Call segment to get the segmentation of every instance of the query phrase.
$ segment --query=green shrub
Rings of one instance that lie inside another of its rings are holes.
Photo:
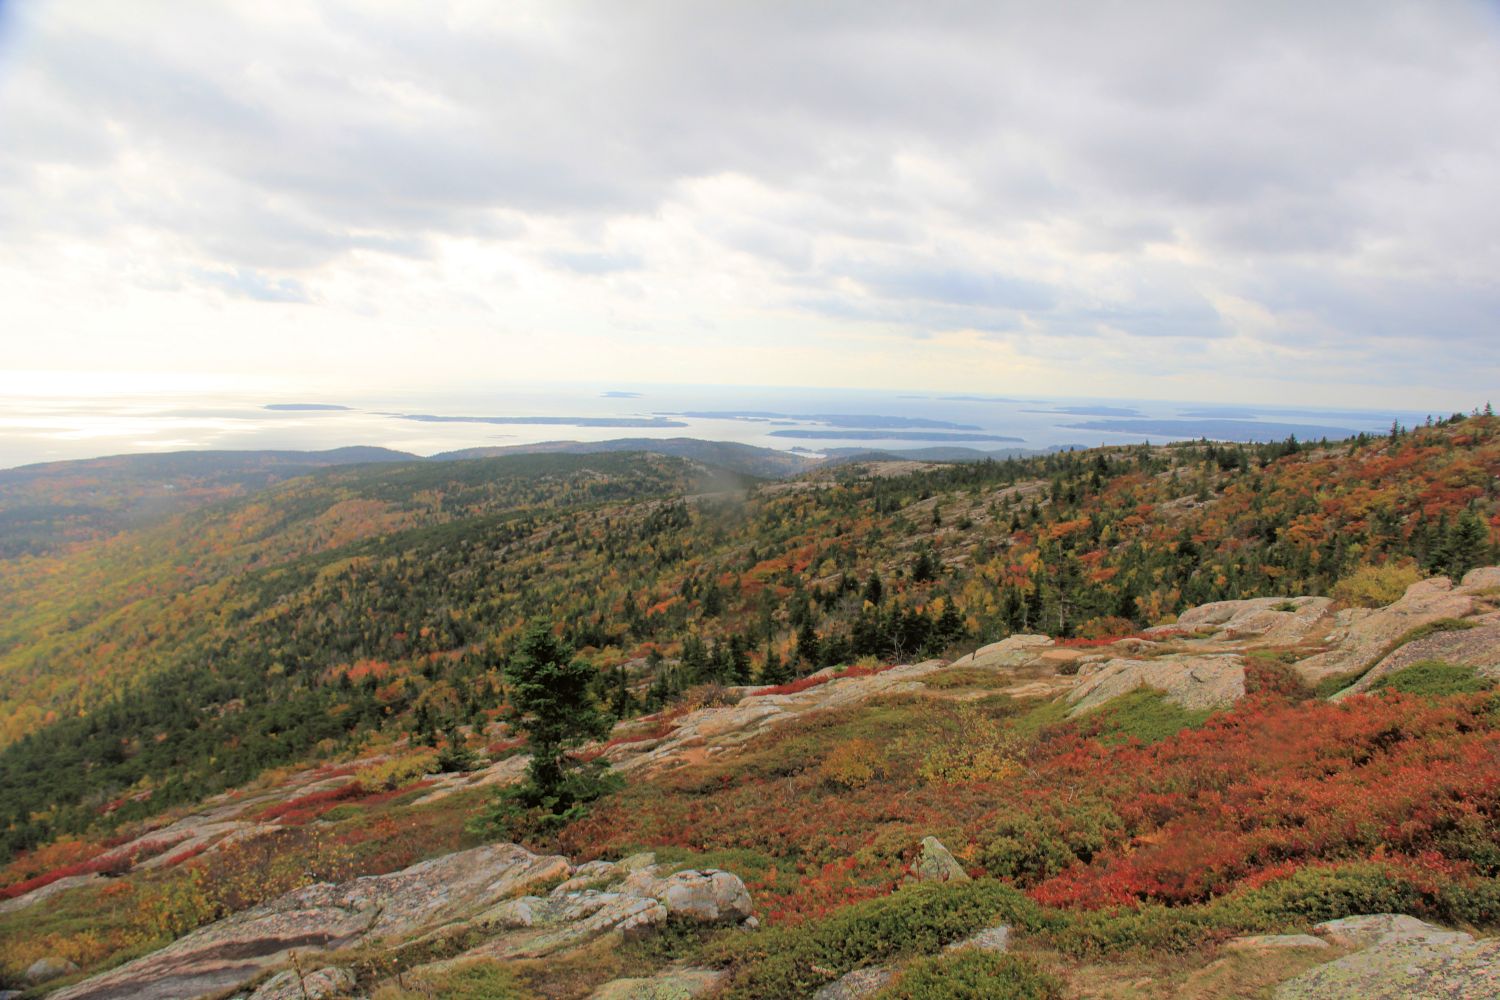
[[[1052,915],[1054,922],[1045,935],[1061,951],[1082,957],[1131,951],[1185,952],[1243,933],[1300,930],[1325,920],[1366,913],[1396,912],[1472,924],[1498,897],[1476,882],[1467,895],[1447,899],[1420,889],[1412,880],[1379,864],[1361,863],[1332,868],[1304,868],[1287,877],[1194,906],[1172,907],[1150,904],[1139,907]]]
[[[1493,681],[1481,676],[1470,666],[1451,664],[1436,660],[1422,660],[1379,679],[1372,687],[1377,690],[1385,689],[1403,693],[1435,698],[1486,691],[1494,687]]]
[[[1061,981],[1038,967],[1034,961],[1018,956],[965,949],[958,952],[916,961],[904,971],[894,983],[876,994],[877,1000],[1061,1000],[1064,994]]]
[[[1101,851],[1122,841],[1127,833],[1123,820],[1103,801],[1078,800],[1066,803],[1053,802],[1049,813],[1041,815],[1019,813],[1004,817],[981,837],[980,862],[993,877],[1013,879],[1024,885],[1031,885],[1057,874],[1077,861],[1087,865]]]
[[[733,938],[722,945],[718,960],[729,965],[734,976],[725,997],[747,1000],[801,1000],[832,979],[854,969],[882,963],[894,958],[939,952],[943,946],[1001,921],[1022,928],[1041,926],[1041,909],[1013,887],[985,879],[973,882],[911,885],[887,896],[845,907],[826,917],[791,926],[774,927],[754,936]]]

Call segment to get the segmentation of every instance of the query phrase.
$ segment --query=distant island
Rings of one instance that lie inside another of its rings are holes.
[[[472,423],[514,425],[536,425],[590,427],[675,428],[688,427],[687,423],[658,417],[629,418],[625,417],[582,417],[578,416],[556,417],[522,416],[457,416],[422,414],[390,414],[400,419],[434,423]]]
[[[667,415],[699,419],[716,419],[759,422],[796,421],[820,423],[835,427],[880,429],[917,428],[974,431],[982,430],[980,426],[927,418],[862,414],[791,414],[769,411],[736,410],[732,411],[684,411]]]
[[[852,440],[865,441],[880,440],[966,442],[1024,442],[1022,438],[1007,436],[984,434],[954,433],[941,431],[828,430],[804,429],[772,430],[769,436],[776,437],[815,440]]]
[[[351,407],[335,404],[311,403],[279,403],[264,405],[263,409],[273,411],[348,411]]]
[[[1129,419],[1090,421],[1065,425],[1069,428],[1190,439],[1201,438],[1238,442],[1264,442],[1284,439],[1292,436],[1305,440],[1350,438],[1360,432],[1351,429],[1327,426],[1226,419],[1183,420]]]
[[[1077,416],[1115,417],[1129,418],[1142,417],[1141,411],[1133,408],[1106,406],[1089,406],[1062,406],[1049,409],[1026,409],[1022,411],[1027,413],[1058,414]]]
[[[628,399],[641,398],[642,394],[637,392],[612,390],[601,393],[602,398],[617,398]]]

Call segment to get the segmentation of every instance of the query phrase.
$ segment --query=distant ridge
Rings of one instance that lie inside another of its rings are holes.
[[[1006,448],[995,450],[983,450],[958,446],[939,446],[909,449],[830,448],[823,451],[830,463],[842,464],[852,462],[887,461],[969,462],[1021,458],[1073,450],[1086,450],[1089,446],[1081,444],[1054,445],[1044,449]]]
[[[442,453],[432,456],[430,461],[474,459],[519,454],[553,453],[576,454],[640,451],[688,459],[763,478],[777,478],[794,475],[821,464],[821,460],[772,449],[730,442],[711,441],[693,438],[624,438],[596,442],[556,441],[508,446],[474,448]]]
[[[193,450],[166,452],[129,453],[93,458],[36,463],[0,470],[0,487],[34,481],[62,473],[90,470],[139,475],[187,475],[198,473],[222,472],[229,469],[265,469],[275,467],[297,467],[302,468],[380,462],[420,460],[420,456],[377,446],[347,446],[319,451],[287,450]]]

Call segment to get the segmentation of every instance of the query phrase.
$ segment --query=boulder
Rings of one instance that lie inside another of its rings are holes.
[[[1071,706],[1068,715],[1076,716],[1142,687],[1160,690],[1169,701],[1191,710],[1226,708],[1245,694],[1244,660],[1238,653],[1170,655],[1147,660],[1115,658],[1100,664],[1087,664],[1080,669],[1076,685],[1068,696]]]
[[[1402,940],[1373,945],[1312,969],[1280,985],[1273,994],[1275,1000],[1474,1000],[1500,997],[1500,940],[1492,939],[1481,941],[1437,943],[1415,940]]]
[[[879,966],[855,970],[846,974],[836,981],[823,986],[813,994],[812,1000],[860,1000],[875,995],[892,981],[896,975],[896,971],[893,967]]]
[[[482,957],[493,959],[541,958],[574,948],[616,931],[624,939],[651,932],[667,920],[667,908],[656,899],[629,892],[584,890],[543,897],[526,896],[504,902],[485,912],[474,922],[504,932],[449,962],[437,963],[440,967]]]
[[[740,878],[731,873],[714,869],[675,873],[662,881],[653,894],[666,908],[670,915],[687,917],[701,923],[740,923],[752,915],[752,907],[749,892]]]
[[[1054,640],[1046,636],[1021,634],[1011,636],[1001,641],[984,646],[953,662],[954,666],[985,668],[999,668],[1019,666],[1032,660],[1043,650],[1054,646]]]
[[[652,977],[615,980],[600,987],[590,995],[590,1000],[688,1000],[713,993],[727,981],[728,975],[725,971],[697,968],[686,968],[666,971]]]
[[[263,983],[249,996],[248,1000],[321,1000],[349,995],[357,983],[353,974],[348,968],[328,967],[300,974],[295,970],[284,970]]]
[[[948,944],[944,950],[955,951],[970,948],[985,952],[998,953],[1008,952],[1012,931],[1009,925],[1003,924],[984,929],[962,940]]]
[[[1500,940],[1477,941],[1466,933],[1448,930],[1406,915],[1387,913],[1355,916],[1321,923],[1312,928],[1315,934],[1335,946],[1359,949],[1334,961],[1316,967],[1280,985],[1274,995],[1277,1000],[1453,1000],[1474,997],[1500,997]]]
[[[1500,589],[1500,567],[1493,566],[1473,569],[1463,577],[1460,587],[1463,591],[1476,594]]]
[[[1174,628],[1196,633],[1212,631],[1230,639],[1253,637],[1268,645],[1295,644],[1316,627],[1328,612],[1332,600],[1322,597],[1270,597],[1241,600],[1214,602],[1189,609],[1181,614]]]
[[[970,880],[969,876],[944,845],[936,837],[928,836],[921,841],[921,852],[912,869],[912,877],[919,882],[965,882]]]
[[[741,879],[733,873],[712,869],[664,874],[651,854],[640,854],[615,863],[601,862],[580,867],[577,872],[590,875],[585,881],[576,877],[557,885],[547,897],[528,895],[501,901],[474,918],[473,923],[501,933],[456,958],[426,968],[438,968],[478,958],[507,959],[548,957],[611,935],[627,940],[653,932],[671,916],[718,924],[746,924],[753,919],[750,895]]]
[[[1405,644],[1383,659],[1350,687],[1335,696],[1335,700],[1371,689],[1382,679],[1422,660],[1438,660],[1443,662],[1474,667],[1479,674],[1500,679],[1500,622],[1492,622],[1471,628],[1436,632]]]
[[[77,972],[79,967],[71,961],[60,957],[48,956],[35,961],[25,970],[24,977],[28,983],[39,984]]]

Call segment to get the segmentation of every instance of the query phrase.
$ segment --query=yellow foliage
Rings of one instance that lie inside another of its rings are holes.
[[[222,915],[220,905],[211,898],[204,885],[204,874],[200,869],[190,869],[185,878],[175,879],[141,893],[137,904],[135,925],[150,937],[172,940]]]
[[[394,790],[424,775],[437,772],[438,751],[430,748],[422,748],[400,756],[394,756],[359,769],[353,777],[368,790],[382,789]]]
[[[838,745],[821,764],[818,772],[821,779],[828,783],[850,789],[862,787],[875,778],[880,769],[880,753],[878,748],[871,740],[856,738]]]
[[[1352,605],[1363,607],[1379,607],[1398,601],[1410,585],[1421,580],[1424,576],[1412,560],[1406,559],[1377,565],[1367,564],[1359,567],[1335,584],[1331,595],[1336,599]]]
[[[1020,773],[1026,748],[1024,741],[1010,731],[1003,721],[989,718],[973,705],[964,703],[955,710],[952,725],[941,739],[927,749],[918,770],[923,780],[946,784],[1005,781]]]

